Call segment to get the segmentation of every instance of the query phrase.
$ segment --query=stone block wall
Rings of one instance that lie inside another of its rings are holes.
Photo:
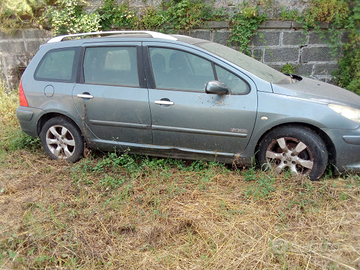
[[[46,43],[53,35],[49,32],[44,30],[36,29],[22,29],[10,34],[0,33],[0,82],[4,81],[7,88],[12,88],[16,87],[18,83],[22,73],[32,58],[38,50],[40,45]]]
[[[290,64],[296,67],[296,74],[328,82],[332,80],[331,73],[339,68],[338,63],[340,50],[332,48],[329,42],[329,37],[325,33],[320,34],[314,30],[305,35],[299,24],[292,21],[267,21],[262,24],[256,34],[252,39],[249,45],[253,57],[262,62],[279,70],[286,64]],[[225,22],[216,22],[217,26],[212,25],[211,30],[197,29],[190,32],[190,36],[206,39],[227,45],[231,32]],[[321,25],[321,31],[325,31],[330,27],[326,23]],[[347,38],[347,32],[342,32],[342,41],[345,42]]]
[[[321,36],[318,32],[312,31],[305,35],[302,29],[299,29],[297,23],[289,21],[284,21],[280,22],[274,21],[271,24],[267,23],[263,24],[251,42],[251,48],[255,57],[259,60],[277,69],[279,69],[286,64],[290,64],[297,67],[297,74],[325,81],[331,81],[331,73],[338,68],[338,63],[340,50],[332,48],[329,42],[329,38],[327,35]],[[326,24],[322,24],[322,31],[327,31],[328,25]],[[346,34],[344,31],[342,38],[343,42],[346,38]]]
[[[325,39],[320,37],[319,33],[313,31],[306,35],[303,32],[300,25],[295,22],[289,21],[266,21],[261,26],[251,41],[250,47],[253,57],[279,70],[286,64],[290,64],[297,67],[297,74],[329,82],[331,82],[331,73],[338,68],[339,51],[335,51],[330,47],[325,34]],[[7,87],[12,88],[16,87],[22,72],[38,49],[40,45],[46,42],[52,37],[52,33],[47,31],[36,29],[25,29],[18,31],[11,35],[5,34],[0,32],[0,57],[1,63],[0,78],[5,82]],[[205,27],[182,33],[184,34],[212,41],[226,45],[228,45],[231,32],[228,22],[209,22]],[[328,24],[324,24],[321,29],[324,31],[328,28]],[[346,41],[346,34],[344,31],[342,39]]]

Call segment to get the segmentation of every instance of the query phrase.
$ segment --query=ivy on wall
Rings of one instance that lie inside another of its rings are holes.
[[[254,35],[258,29],[261,23],[267,19],[266,13],[260,14],[259,10],[259,6],[252,6],[245,2],[242,7],[238,12],[234,14],[230,21],[232,25],[232,32],[230,36],[230,42],[235,45],[239,45],[240,51],[246,54],[250,55],[250,51],[248,49],[248,45]]]
[[[272,4],[272,0],[254,0],[234,7],[230,10],[216,9],[200,0],[177,0],[163,1],[159,7],[150,6],[139,10],[132,9],[127,2],[120,4],[115,0],[105,0],[103,6],[91,13],[87,13],[83,10],[87,3],[83,0],[1,0],[0,5],[0,31],[7,32],[25,26],[34,26],[51,29],[56,35],[126,28],[154,30],[168,33],[182,31],[189,31],[196,27],[201,27],[206,21],[215,20],[229,21],[232,31],[229,40],[229,45],[238,47],[240,51],[249,54],[248,46],[253,36],[262,22],[267,19],[266,12]],[[324,22],[330,23],[330,28],[326,34],[330,38],[330,42],[335,51],[342,45],[342,57],[339,62],[340,68],[334,75],[337,84],[360,94],[360,0],[310,0],[310,8],[301,14],[296,10],[288,10],[283,7],[280,20],[294,20],[302,24],[306,34],[311,28],[320,32],[319,23]],[[340,34],[345,29],[349,34],[349,42],[341,45]]]

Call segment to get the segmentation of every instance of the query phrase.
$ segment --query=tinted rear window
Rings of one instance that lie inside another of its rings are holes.
[[[36,70],[35,75],[35,80],[56,81],[72,82],[76,80],[75,79],[74,65],[77,54],[78,48],[66,48],[64,49],[58,49],[50,51],[44,56]]]

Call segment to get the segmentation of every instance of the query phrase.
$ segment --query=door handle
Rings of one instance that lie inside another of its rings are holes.
[[[155,104],[160,105],[165,105],[170,106],[176,104],[172,101],[166,100],[155,100]]]
[[[77,94],[78,99],[79,98],[86,99],[92,99],[95,97],[93,96],[88,93],[83,93],[81,94]]]

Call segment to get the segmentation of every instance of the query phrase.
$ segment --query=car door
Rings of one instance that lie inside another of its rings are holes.
[[[142,62],[138,47],[142,44],[138,43],[124,43],[114,45],[114,43],[104,44],[88,44],[83,47],[82,83],[78,84],[74,87],[72,96],[80,117],[83,119],[84,129],[93,133],[101,140],[142,144],[151,144],[152,142],[150,113],[148,99],[148,90],[144,85],[142,73],[142,67],[137,66]]]
[[[223,155],[238,153],[244,150],[251,136],[256,116],[257,102],[256,87],[250,79],[236,70],[217,59],[199,51],[184,46],[172,47],[161,44],[149,43],[147,53],[153,75],[153,84],[149,90],[149,97],[152,119],[153,140],[155,145],[167,146],[183,151],[218,154]],[[230,93],[226,95],[206,94],[205,89],[206,82],[219,80],[227,84],[230,89]]]

